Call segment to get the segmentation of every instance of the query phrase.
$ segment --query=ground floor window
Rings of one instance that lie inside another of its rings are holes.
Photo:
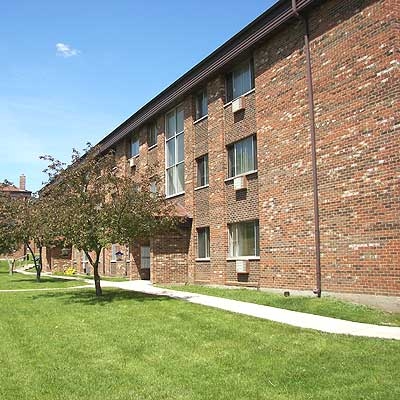
[[[150,269],[150,247],[148,246],[141,246],[141,268],[144,269]]]
[[[257,219],[252,221],[246,221],[232,224],[228,225],[229,235],[229,257],[244,257],[259,256],[259,223]]]
[[[210,231],[209,227],[204,227],[206,228],[198,228],[197,230],[198,238],[198,242],[197,257],[202,259],[209,258],[210,256]]]

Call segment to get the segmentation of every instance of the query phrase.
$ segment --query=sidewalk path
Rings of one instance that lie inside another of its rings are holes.
[[[236,313],[273,321],[303,328],[317,330],[322,332],[374,338],[378,338],[400,340],[400,327],[393,327],[354,322],[350,321],[316,315],[256,304],[206,295],[199,294],[155,287],[148,281],[129,281],[119,282],[107,281],[101,280],[102,287],[112,287],[130,291],[134,291],[152,295],[167,296],[171,298],[183,300],[188,302],[220,309]],[[94,286],[93,280],[70,277],[49,275],[62,279],[72,279],[81,280],[88,284],[86,287]],[[30,272],[18,271],[19,273],[31,274]]]
[[[392,327],[375,325],[344,320],[299,312],[251,303],[205,295],[178,291],[155,287],[148,281],[133,281],[119,282],[101,281],[103,287],[115,287],[120,289],[140,292],[153,295],[167,296],[176,299],[180,299],[192,303],[221,309],[232,312],[283,323],[302,328],[312,329],[328,333],[343,334],[366,337],[390,339],[400,340],[400,327]]]

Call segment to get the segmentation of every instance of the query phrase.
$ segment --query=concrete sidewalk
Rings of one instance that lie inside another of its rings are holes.
[[[329,333],[342,334],[365,337],[400,340],[400,327],[392,327],[375,325],[355,322],[294,311],[250,303],[194,293],[177,291],[173,290],[155,287],[149,281],[133,281],[119,282],[101,281],[103,287],[112,287],[154,295],[167,296],[172,298],[186,301],[194,304],[198,304],[237,313],[282,323],[298,327],[316,330]]]

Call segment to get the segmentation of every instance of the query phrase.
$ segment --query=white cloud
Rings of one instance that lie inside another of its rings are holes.
[[[71,47],[70,45],[62,43],[57,43],[56,46],[56,54],[65,58],[76,56],[81,53],[80,52],[80,51]]]

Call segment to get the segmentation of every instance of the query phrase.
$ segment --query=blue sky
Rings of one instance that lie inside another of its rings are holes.
[[[0,1],[0,182],[6,178],[18,184],[20,173],[27,175],[27,189],[38,191],[46,177],[42,172],[46,165],[38,159],[40,155],[50,154],[67,163],[73,147],[83,148],[86,142],[96,143],[143,105],[272,5],[276,0],[257,1],[215,0],[190,1],[78,0],[60,1],[48,0]]]

